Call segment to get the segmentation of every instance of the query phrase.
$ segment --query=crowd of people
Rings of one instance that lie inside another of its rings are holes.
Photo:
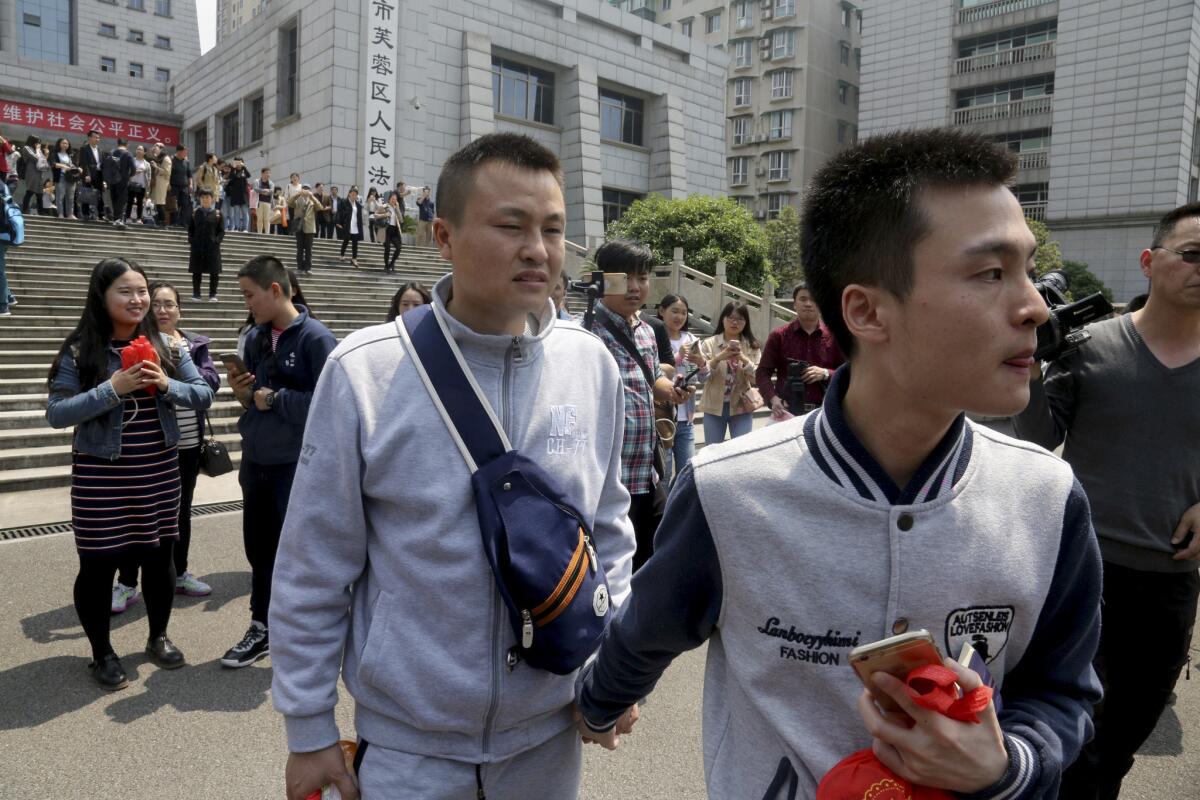
[[[1012,155],[969,132],[941,129],[874,136],[838,154],[812,178],[801,221],[805,282],[793,291],[796,320],[759,340],[744,304],[725,305],[710,336],[690,332],[688,300],[672,293],[647,312],[652,253],[638,241],[609,240],[594,255],[600,272],[620,276],[581,318],[565,310],[564,207],[559,159],[531,138],[501,133],[477,138],[444,164],[432,234],[453,268],[431,291],[410,283],[396,291],[384,322],[337,341],[303,301],[296,278],[272,255],[250,258],[236,277],[249,313],[238,354],[220,354],[241,413],[244,548],[250,568],[249,628],[220,660],[232,669],[272,656],[273,698],[288,735],[287,797],[300,800],[330,784],[345,797],[578,797],[583,741],[616,748],[665,669],[679,653],[708,643],[704,712],[705,772],[711,797],[816,797],[844,759],[870,757],[900,794],[917,785],[973,797],[1113,799],[1184,665],[1200,588],[1200,467],[1190,443],[1200,432],[1200,203],[1167,214],[1140,260],[1151,289],[1143,309],[1093,325],[1091,342],[1044,367],[1033,356],[1049,310],[1030,280],[1036,243],[1008,186],[1016,173]],[[183,329],[180,294],[124,259],[106,259],[94,268],[84,314],[50,369],[48,417],[54,427],[75,427],[72,506],[80,564],[74,602],[92,649],[91,676],[108,690],[129,682],[108,638],[108,614],[132,599],[138,566],[149,619],[147,654],[164,669],[186,662],[167,634],[172,594],[208,591],[189,569],[185,515],[197,474],[193,455],[218,383],[204,336]],[[857,645],[921,632],[948,658],[937,666],[980,706],[951,716],[918,701],[900,675],[877,672],[862,683],[848,662]],[[288,214],[316,236],[325,202],[292,175]],[[356,755],[347,765],[334,715],[339,676],[356,703]],[[1012,418],[1021,436],[1049,448],[1067,440],[1064,458],[971,421],[966,413]],[[351,190],[334,223],[363,235],[372,215]],[[554,670],[534,665],[566,650],[599,620],[603,626],[583,655]],[[1155,644],[1128,649],[1126,631],[1137,625]],[[773,424],[752,434],[753,412],[766,406]],[[706,448],[695,453],[693,423],[701,412]],[[438,481],[397,481],[404,474],[438,475]]]

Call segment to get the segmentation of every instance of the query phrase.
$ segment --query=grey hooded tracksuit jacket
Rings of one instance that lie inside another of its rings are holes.
[[[391,323],[354,332],[333,351],[315,390],[275,568],[270,622],[275,706],[284,714],[290,750],[303,753],[327,747],[340,738],[334,717],[339,669],[354,700],[357,734],[382,748],[472,764],[495,763],[532,749],[571,728],[575,675],[559,676],[518,663],[511,671],[505,661],[516,640],[483,550],[467,466],[413,366],[396,326]],[[556,323],[550,303],[523,337],[477,335],[444,312],[450,276],[437,284],[434,302],[514,446],[556,477],[568,498],[593,527],[595,547],[607,574],[613,603],[627,598],[634,537],[627,517],[629,496],[620,483],[623,395],[616,364],[596,337],[575,325]]]
[[[924,627],[934,635],[943,653],[956,657],[968,641],[984,656],[1003,698],[999,719],[1010,759],[1006,775],[977,796],[1007,800],[1056,797],[1063,765],[1072,762],[1091,733],[1090,709],[1100,694],[1091,663],[1099,638],[1100,559],[1086,499],[1069,466],[1042,449],[984,429],[961,416],[905,489],[897,487],[856,438],[840,413],[850,374],[848,366],[837,372],[822,408],[808,415],[702,451],[677,478],[651,558],[634,579],[632,592],[581,682],[580,706],[590,726],[605,731],[631,702],[649,693],[674,655],[709,641],[704,697],[704,756],[709,796],[718,800],[771,800],[793,796],[812,798],[819,780],[842,758],[871,744],[855,705],[863,689],[847,659],[852,647]]]

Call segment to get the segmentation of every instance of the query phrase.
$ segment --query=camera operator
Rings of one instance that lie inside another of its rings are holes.
[[[1106,694],[1096,713],[1096,735],[1064,778],[1062,798],[1115,798],[1139,748],[1153,730],[1186,661],[1200,587],[1200,463],[1196,449],[1200,438],[1200,363],[1200,204],[1190,204],[1171,211],[1156,225],[1151,246],[1140,254],[1141,271],[1151,280],[1150,296],[1144,309],[1090,325],[1091,340],[1077,351],[1050,364],[1043,381],[1036,363],[1031,372],[1031,403],[1015,420],[1019,435],[1051,449],[1066,439],[1064,458],[1071,464],[1088,495],[1103,558],[1103,608],[1101,640],[1095,663]]]
[[[834,370],[844,362],[844,358],[828,328],[822,323],[818,309],[805,283],[799,283],[793,291],[793,305],[797,316],[792,322],[773,331],[769,335],[755,375],[758,388],[775,413],[785,408],[794,415],[803,414],[805,405],[818,405],[822,402],[826,388]]]

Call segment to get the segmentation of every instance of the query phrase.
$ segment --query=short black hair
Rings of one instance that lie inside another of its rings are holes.
[[[604,243],[595,253],[595,263],[602,272],[615,273],[622,272],[628,275],[638,275],[650,273],[655,265],[655,259],[649,248],[631,239],[613,239]]]
[[[547,148],[528,136],[512,133],[494,133],[482,136],[453,154],[445,163],[438,180],[437,191],[439,216],[455,223],[461,222],[478,168],[489,162],[498,162],[529,170],[551,172],[561,187],[563,180],[562,166],[557,156]]]
[[[116,146],[121,147],[127,147],[128,143],[126,139],[122,138],[118,138],[116,141]]]
[[[201,188],[196,193],[198,198],[205,197],[214,197],[214,193],[210,189],[206,188]]]
[[[260,174],[270,171],[270,167],[264,167],[260,169]]]
[[[182,144],[178,144],[175,149],[176,154],[177,153],[186,151],[188,149],[186,145]]]
[[[792,294],[793,301],[794,303],[800,291],[810,291],[808,286],[806,282],[802,281],[795,285]]]
[[[1189,217],[1200,216],[1200,202],[1194,202],[1176,208],[1163,216],[1155,226],[1152,236],[1151,248],[1157,248],[1162,247],[1165,240],[1173,234],[1176,224],[1181,220]]]
[[[929,231],[929,222],[920,204],[920,193],[929,187],[1010,185],[1016,173],[1016,156],[979,134],[951,127],[893,132],[869,138],[831,158],[813,177],[804,201],[801,223],[801,261],[809,288],[825,322],[844,354],[852,355],[855,342],[842,317],[841,302],[845,287],[854,283],[881,287],[903,299],[913,286],[913,248]]]
[[[247,277],[262,289],[269,289],[272,284],[278,284],[289,299],[292,293],[288,270],[279,259],[271,255],[260,255],[249,259],[237,272],[237,278]]]

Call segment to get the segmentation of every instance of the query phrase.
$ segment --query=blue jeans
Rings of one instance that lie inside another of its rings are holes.
[[[716,444],[725,440],[726,429],[728,429],[730,438],[735,438],[748,434],[752,430],[753,416],[750,412],[731,416],[729,402],[725,401],[721,415],[706,413],[703,419],[704,432],[706,445]]]
[[[672,480],[690,461],[694,453],[694,422],[677,421],[674,441],[667,467],[668,473],[667,480]]]
[[[228,210],[227,225],[227,230],[245,232],[249,231],[250,219],[249,209],[247,205],[230,205]]]
[[[6,272],[6,253],[8,244],[0,241],[0,309],[5,309],[16,299],[9,289]]]

